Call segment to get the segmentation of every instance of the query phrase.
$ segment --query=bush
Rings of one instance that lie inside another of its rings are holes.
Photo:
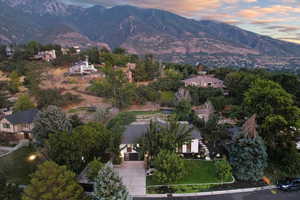
[[[166,92],[162,92],[160,96],[160,104],[163,106],[170,106],[170,107],[174,106],[175,98],[175,94],[173,92],[167,91]]]
[[[87,176],[90,182],[91,181],[92,183],[97,176],[100,170],[103,168],[104,164],[98,159],[95,159],[89,163],[87,167]]]
[[[216,161],[215,160],[215,165],[218,177],[219,178],[223,181],[222,182],[228,178],[232,176],[232,168],[228,161],[224,159]]]
[[[154,166],[157,171],[155,171],[153,176],[155,181],[161,184],[171,184],[183,178],[186,174],[186,166],[184,160],[178,155],[174,152],[163,150],[157,156],[154,161]]]

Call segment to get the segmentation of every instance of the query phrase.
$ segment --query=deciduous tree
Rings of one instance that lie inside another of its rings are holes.
[[[38,165],[38,169],[32,176],[30,184],[26,187],[22,196],[22,200],[54,200],[52,199],[61,200],[82,200],[86,199],[83,189],[77,182],[74,173],[68,170],[66,166],[60,166],[55,163],[50,161],[47,161],[39,166]]]

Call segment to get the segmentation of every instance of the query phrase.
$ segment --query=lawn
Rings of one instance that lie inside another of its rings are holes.
[[[28,184],[30,180],[30,176],[29,175],[33,173],[36,169],[36,166],[42,161],[38,159],[37,159],[33,161],[29,161],[29,156],[36,152],[35,151],[32,147],[24,147],[4,157],[0,158],[0,172],[3,172],[4,175],[6,175],[7,179],[11,182],[19,184]]]
[[[193,160],[186,160],[187,164],[188,167],[190,171],[187,176],[186,175],[183,179],[171,184],[202,184],[217,183],[221,183],[222,181],[217,177],[216,170],[215,166],[213,161]],[[147,176],[147,186],[155,185],[159,185],[159,184],[155,182],[151,176]],[[228,182],[233,181],[231,177],[226,180],[224,180],[224,182]]]

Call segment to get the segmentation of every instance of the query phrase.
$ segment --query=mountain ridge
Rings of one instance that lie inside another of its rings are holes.
[[[140,8],[132,6],[117,6],[110,8],[106,8],[102,6],[95,6],[87,8],[66,5],[53,0],[9,0],[5,3],[0,0],[0,11],[3,6],[10,10],[0,14],[0,25],[9,31],[0,30],[0,42],[5,43],[9,43],[13,42],[22,43],[32,39],[40,41],[44,43],[55,42],[59,42],[65,46],[70,46],[76,44],[77,39],[80,46],[106,45],[111,48],[122,47],[126,48],[131,53],[142,54],[153,54],[160,59],[165,61],[194,63],[199,62],[209,65],[218,66],[248,66],[252,67],[263,66],[272,66],[279,65],[281,66],[300,65],[300,61],[296,58],[300,56],[300,45],[275,39],[244,30],[235,26],[216,21],[206,20],[199,21],[192,19],[188,19],[170,12],[157,9],[152,9]],[[32,6],[18,6],[24,4],[24,2],[33,2]],[[9,13],[17,13],[16,17],[12,20],[13,16]],[[14,37],[10,37],[9,33],[13,33]],[[285,56],[291,58],[290,62]]]

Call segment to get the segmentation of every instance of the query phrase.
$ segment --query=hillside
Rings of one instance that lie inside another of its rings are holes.
[[[145,9],[129,6],[118,6],[111,8],[105,8],[101,6],[95,6],[86,9],[74,6],[65,5],[54,0],[1,0],[0,5],[0,18],[1,22],[0,39],[0,43],[21,43],[33,39],[45,43],[53,42],[68,46],[79,45],[84,47],[98,45],[107,45],[111,48],[121,47],[126,48],[129,52],[142,55],[147,54],[153,54],[163,61],[195,63],[199,62],[209,66],[263,67],[286,67],[291,68],[300,66],[300,45],[278,40],[243,30],[235,26],[219,22],[206,20],[200,21],[185,18],[166,11],[154,9]]]

